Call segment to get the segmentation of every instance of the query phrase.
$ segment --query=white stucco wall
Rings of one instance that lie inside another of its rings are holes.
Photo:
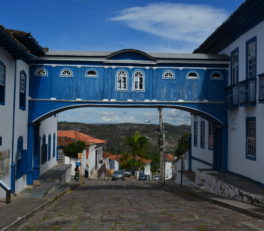
[[[0,147],[0,152],[6,152],[9,157],[9,166],[7,166],[8,170],[7,173],[5,170],[5,173],[0,175],[0,180],[2,181],[9,186],[10,186],[10,172],[12,139],[12,131],[13,119],[12,121],[13,113],[13,99],[14,91],[14,68],[15,62],[12,58],[4,49],[0,48],[0,61],[4,64],[6,68],[5,91],[5,105],[0,105],[0,113],[1,117],[0,122],[0,137],[2,137],[2,144]],[[3,199],[5,196],[4,192],[0,187],[0,199]]]
[[[10,166],[12,161],[12,139],[13,141],[13,161],[16,165],[17,141],[20,136],[24,137],[23,138],[23,150],[27,150],[27,135],[28,113],[28,103],[29,81],[29,68],[27,64],[21,60],[14,60],[9,53],[7,53],[4,49],[0,48],[0,61],[4,64],[6,69],[5,90],[5,104],[0,106],[0,112],[1,116],[0,125],[0,135],[2,138],[2,144],[0,147],[0,151],[9,152],[10,157],[9,162]],[[19,107],[19,99],[20,77],[20,72],[23,71],[26,73],[26,109],[22,111]],[[21,191],[26,185],[26,179],[25,175],[15,181],[15,192],[17,193]],[[5,176],[0,176],[0,180],[1,180],[10,186],[10,168],[9,166],[9,171],[6,172]],[[15,77],[16,79],[15,104],[14,106],[14,95]],[[0,198],[4,197],[2,189],[0,189]],[[13,117],[15,111],[14,122],[13,124]],[[13,131],[14,127],[14,137],[12,137]]]
[[[40,149],[42,146],[42,138],[45,133],[46,137],[46,142],[48,145],[48,138],[50,134],[51,136],[51,156],[50,160],[46,159],[48,160],[43,164],[41,164],[40,169],[40,175],[44,173],[49,169],[56,165],[57,163],[56,157],[57,153],[57,116],[52,116],[41,122],[39,130],[39,134],[41,138],[40,141]],[[54,148],[53,141],[53,135],[55,132],[55,152],[56,154],[54,158],[53,156],[53,146]],[[41,161],[41,150],[40,152],[40,163]]]
[[[264,121],[263,117],[264,111],[264,105],[257,101],[256,106],[245,107],[241,107],[228,111],[228,123],[229,127],[228,130],[229,134],[228,139],[228,170],[264,184],[264,176],[263,174],[264,158],[263,152],[264,148],[263,135],[264,137]],[[231,55],[231,53],[234,49],[239,48],[239,81],[246,80],[246,42],[256,36],[257,38],[257,75],[263,73],[264,73],[264,34],[264,22],[262,22],[241,36],[220,53]],[[246,158],[246,117],[256,117],[256,160],[250,160]],[[257,87],[257,100],[258,98],[258,85]],[[229,84],[230,82],[230,74],[229,76]]]
[[[144,174],[150,176],[150,179],[152,179],[151,167],[151,163],[147,163],[144,167]]]
[[[213,151],[209,149],[208,148],[208,129],[209,124],[208,121],[201,117],[192,115],[191,117],[192,137],[192,156],[200,160],[204,161],[208,163],[213,164]],[[208,169],[213,167],[197,160],[193,159],[192,160],[192,170],[194,171],[197,169],[204,168]],[[205,147],[203,148],[201,148],[200,141],[201,138],[200,133],[200,123],[201,121],[205,121]],[[197,121],[197,146],[194,146],[194,121]]]

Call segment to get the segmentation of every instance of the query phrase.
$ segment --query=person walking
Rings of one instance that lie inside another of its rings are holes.
[[[89,166],[90,165],[86,164],[85,171],[85,178],[89,178]]]
[[[75,172],[75,174],[74,179],[78,181],[79,181],[80,174],[79,171],[79,166],[77,165],[74,170]]]

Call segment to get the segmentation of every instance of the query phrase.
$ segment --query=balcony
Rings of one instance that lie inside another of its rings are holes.
[[[227,104],[230,108],[232,107],[234,108],[239,106],[239,88],[236,84],[236,86],[229,86],[226,90],[226,98]]]
[[[226,98],[227,100],[227,104],[229,108],[235,108],[239,106],[247,106],[254,105],[256,102],[256,79],[248,79],[238,83],[237,85],[228,87],[227,90]],[[263,80],[263,103],[264,101],[264,78]]]
[[[263,103],[264,103],[264,74],[260,74],[262,75],[259,75],[259,101]]]

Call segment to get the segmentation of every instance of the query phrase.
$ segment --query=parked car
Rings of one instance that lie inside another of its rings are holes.
[[[125,174],[124,170],[117,170],[116,172],[115,170],[112,176],[112,180],[119,180],[117,179],[125,180]]]
[[[144,174],[139,174],[138,179],[139,180],[148,180],[148,176]]]
[[[158,175],[154,175],[152,178],[153,180],[158,181],[160,180],[160,176]]]
[[[125,177],[130,177],[132,175],[132,171],[127,169],[125,171]]]

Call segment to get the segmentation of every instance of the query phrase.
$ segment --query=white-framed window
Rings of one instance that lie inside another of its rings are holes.
[[[190,71],[189,73],[188,71],[187,78],[188,79],[199,79],[199,76],[197,72],[195,71]]]
[[[223,77],[222,73],[218,71],[215,71],[211,74],[210,79],[213,80],[222,80],[223,78]]]
[[[213,150],[214,148],[214,136],[213,132],[214,134],[214,129],[213,124],[214,123],[210,122],[208,124],[208,148],[209,150]]]
[[[247,79],[252,79],[256,78],[256,52],[257,54],[256,45],[257,47],[256,37],[255,37],[251,39],[246,43],[247,65]]]
[[[69,68],[63,68],[60,72],[60,77],[73,77],[73,71]]]
[[[138,70],[134,72],[133,75],[133,90],[142,90],[140,91],[144,90],[144,73],[141,71]]]
[[[193,139],[193,144],[196,148],[197,147],[198,141],[198,122],[196,121],[194,121],[194,126],[193,137],[194,141]]]
[[[6,77],[6,72],[4,64],[0,62],[0,105],[4,105],[5,103],[5,92],[6,88],[5,90],[6,86],[4,85],[6,85],[5,81]]]
[[[40,67],[36,69],[34,73],[35,76],[48,76],[48,72],[46,68]]]
[[[233,52],[232,50],[231,57],[231,84],[232,86],[237,84],[239,80],[239,50],[237,47]]]
[[[26,73],[23,71],[21,71],[20,74],[19,91],[19,107],[21,110],[25,110],[26,108]]]
[[[247,117],[246,120],[246,157],[247,159],[256,160],[256,118],[254,117]]]
[[[88,78],[97,78],[98,76],[98,75],[97,71],[93,69],[90,69],[85,72],[85,77]]]
[[[127,90],[128,82],[128,73],[125,71],[123,70],[121,70],[117,72],[116,77],[116,85],[117,83],[116,88],[118,90]]]
[[[174,72],[172,71],[164,71],[162,77],[162,79],[174,79],[175,77]]]
[[[205,147],[205,121],[200,121],[200,147],[204,149]]]

